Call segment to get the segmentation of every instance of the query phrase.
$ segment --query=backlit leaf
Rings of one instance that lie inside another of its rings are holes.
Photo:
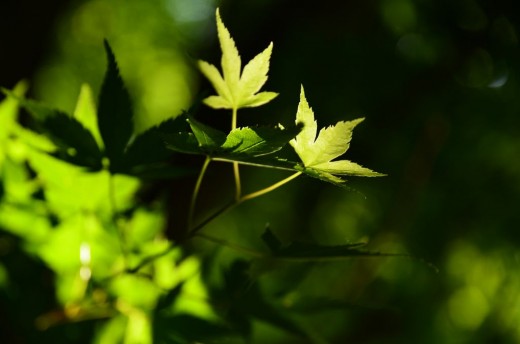
[[[271,154],[278,151],[284,147],[291,139],[295,137],[300,130],[298,127],[294,127],[287,129],[278,126],[276,127],[254,127],[256,128],[247,127],[235,129],[230,132],[222,146],[226,154],[220,155],[223,157],[235,157],[243,155],[244,156],[253,157]]]
[[[168,148],[179,152],[195,154],[207,155],[215,159],[226,159],[232,161],[239,161],[243,158],[248,159],[274,153],[283,148],[291,139],[295,137],[301,128],[295,126],[287,129],[280,126],[274,127],[247,127],[234,129],[228,135],[218,130],[208,126],[190,117],[188,120],[193,133],[183,132],[172,133],[163,135],[165,141]]]
[[[204,103],[209,106],[216,109],[237,109],[245,107],[256,107],[265,104],[276,97],[278,93],[270,92],[264,92],[258,93],[267,80],[267,75],[269,68],[269,62],[272,51],[273,44],[272,43],[262,52],[256,56],[247,64],[241,73],[242,62],[234,41],[224,24],[221,18],[219,10],[217,8],[216,16],[218,36],[222,53],[221,63],[222,69],[222,75],[215,66],[203,61],[198,61],[199,68],[212,84],[218,95],[205,98]]]
[[[350,121],[340,121],[335,125],[321,129],[317,136],[317,123],[314,117],[314,114],[305,97],[304,90],[302,86],[300,97],[300,101],[297,112],[296,119],[296,124],[303,124],[303,130],[290,143],[302,161],[304,166],[303,172],[313,177],[330,182],[334,184],[340,185],[345,181],[340,178],[333,175],[345,175],[371,177],[379,176],[383,175],[346,160],[330,161],[343,155],[349,148],[352,137],[352,132],[356,125],[363,121],[363,118]]]

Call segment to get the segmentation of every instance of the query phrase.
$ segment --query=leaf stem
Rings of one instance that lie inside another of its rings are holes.
[[[302,172],[296,172],[290,176],[270,186],[257,191],[253,192],[241,197],[238,202],[241,203],[254,198],[261,196],[278,188],[291,181],[296,178],[302,174]]]
[[[240,199],[241,195],[241,185],[239,169],[239,165],[237,162],[233,162],[233,168],[235,184],[235,200],[237,201]],[[238,109],[234,107],[232,110],[232,123],[231,128],[232,130],[236,129],[237,125],[237,113]]]
[[[214,219],[223,213],[232,209],[244,202],[263,195],[276,189],[280,187],[289,182],[297,177],[303,173],[301,172],[297,172],[292,175],[278,182],[260,190],[250,193],[241,197],[237,200],[232,201],[221,208],[207,218],[202,222],[197,225],[191,229],[189,237],[193,237],[197,232]]]
[[[233,162],[233,168],[235,184],[235,200],[238,202],[240,200],[241,196],[241,185],[239,169],[239,165],[237,162]]]
[[[204,233],[200,233],[200,230],[220,215],[236,207],[244,202],[263,195],[280,187],[298,177],[303,172],[296,172],[290,176],[270,186],[248,194],[236,200],[231,201],[215,212],[196,226],[190,227],[191,228],[186,240],[196,237],[200,237],[209,241],[229,247],[235,250],[243,252],[256,257],[266,257],[266,254],[258,251],[229,242],[225,240],[214,237]],[[176,247],[173,245],[161,252],[143,259],[138,265],[131,269],[127,270],[127,272],[135,272],[157,259],[169,253],[169,252]],[[203,174],[203,170],[208,167],[206,163],[201,171],[201,175]],[[200,174],[198,179],[202,179]],[[192,203],[194,204],[193,198]]]
[[[194,216],[196,203],[202,181],[207,170],[208,166],[211,161],[211,158],[207,155],[202,166],[193,191],[191,199],[188,217],[188,230],[191,230],[193,223]]]

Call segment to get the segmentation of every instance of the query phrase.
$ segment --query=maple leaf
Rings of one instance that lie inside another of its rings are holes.
[[[340,160],[332,161],[345,153],[349,149],[353,128],[365,119],[361,118],[350,121],[340,121],[335,125],[320,129],[319,135],[317,135],[317,123],[314,117],[314,114],[305,97],[303,86],[302,85],[296,119],[296,124],[303,124],[303,129],[290,143],[302,161],[306,171],[311,174],[318,174],[320,179],[324,179],[334,183],[342,183],[344,180],[333,175],[344,175],[374,177],[383,175],[361,166],[348,160]]]
[[[241,58],[237,49],[234,41],[221,19],[218,8],[216,14],[218,36],[222,52],[222,57],[221,61],[222,69],[222,75],[214,65],[204,61],[198,61],[198,66],[201,71],[209,80],[217,92],[218,96],[210,96],[204,99],[204,103],[209,106],[216,109],[237,109],[245,107],[256,107],[264,104],[275,98],[278,94],[274,92],[262,92],[258,93],[267,80],[267,75],[269,68],[269,62],[273,45],[272,41],[265,50],[253,58],[244,68],[241,73]]]

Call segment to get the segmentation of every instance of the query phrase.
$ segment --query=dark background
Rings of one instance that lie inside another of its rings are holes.
[[[282,94],[273,102],[262,108],[243,111],[239,124],[293,122],[301,83],[321,127],[361,116],[367,118],[356,130],[347,158],[389,176],[380,179],[352,179],[351,186],[364,195],[344,191],[304,178],[229,215],[228,221],[248,221],[260,229],[268,220],[283,237],[305,236],[326,243],[369,239],[369,248],[390,252],[407,252],[418,259],[387,259],[318,265],[304,285],[311,291],[323,282],[321,291],[362,307],[317,317],[316,321],[334,318],[342,331],[335,337],[338,343],[511,343],[520,342],[520,249],[519,219],[520,171],[520,104],[518,100],[520,68],[518,37],[520,17],[514,1],[433,0],[323,1],[256,0],[252,1],[221,1],[221,13],[245,61],[251,58],[273,41],[274,45],[269,81],[264,89]],[[67,37],[67,18],[76,13],[82,2],[52,1],[6,1],[0,5],[0,85],[11,87],[21,78],[36,80],[33,95],[65,108],[75,101],[51,97],[40,90],[52,87],[53,80],[37,77],[40,67],[54,63],[70,69],[77,80],[84,76],[78,56],[94,55],[102,62],[102,45],[83,45]],[[217,64],[220,54],[211,16],[197,22],[167,24],[164,30],[180,37],[175,44],[188,51],[187,66],[199,58]],[[18,251],[0,254],[10,269],[25,269],[25,274],[36,273],[43,268]],[[19,304],[19,322],[27,321],[46,305]],[[260,185],[268,178],[246,170],[243,174]],[[210,87],[203,79],[196,79],[193,94]],[[103,69],[88,77],[97,89]],[[12,308],[0,309],[0,320],[11,318]],[[38,300],[41,291],[26,290],[27,299]],[[157,35],[157,46],[168,45],[168,37]],[[2,296],[0,307],[9,307],[9,299]],[[211,117],[210,110],[201,110],[202,119]],[[156,1],[159,13],[167,2]],[[438,273],[419,260],[436,265]],[[252,230],[250,241],[256,240],[258,231]],[[73,54],[63,47],[67,44],[74,46]],[[219,178],[220,168],[208,178]],[[12,276],[23,286],[23,276]],[[132,33],[140,31],[138,22]]]

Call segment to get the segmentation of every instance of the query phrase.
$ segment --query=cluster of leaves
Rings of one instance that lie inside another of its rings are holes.
[[[105,43],[108,65],[96,108],[89,88],[85,86],[80,95],[76,111],[71,115],[24,98],[22,86],[12,91],[3,90],[8,96],[0,112],[0,177],[0,227],[25,239],[28,251],[42,259],[56,274],[59,300],[63,306],[63,319],[72,320],[108,318],[97,335],[99,343],[104,338],[126,338],[125,343],[176,342],[211,341],[222,336],[242,338],[251,336],[253,319],[261,320],[316,342],[321,342],[320,337],[295,320],[290,311],[263,294],[260,285],[251,280],[248,261],[237,260],[224,272],[221,285],[203,285],[204,269],[196,255],[189,255],[182,249],[185,242],[196,237],[251,253],[258,259],[301,261],[313,261],[379,255],[362,249],[360,244],[329,246],[298,242],[283,244],[272,231],[266,230],[262,238],[266,245],[265,252],[252,251],[201,231],[212,219],[243,202],[269,192],[304,174],[342,187],[346,184],[343,176],[380,176],[380,174],[347,160],[336,160],[348,150],[354,129],[362,120],[343,121],[318,131],[317,124],[302,87],[294,126],[237,127],[238,109],[266,104],[278,95],[273,92],[260,92],[267,79],[272,43],[242,68],[240,55],[217,10],[217,26],[222,55],[222,75],[215,66],[203,61],[198,62],[200,69],[218,93],[203,100],[205,104],[215,109],[229,109],[232,113],[231,131],[226,133],[200,122],[188,111],[134,137],[131,100],[120,75],[114,54],[109,44]],[[178,178],[195,172],[174,160],[177,154],[203,155],[205,159],[194,188],[188,220],[188,232],[176,243],[165,238],[162,204],[138,204],[133,197],[143,179],[158,178]],[[236,188],[235,199],[207,219],[195,223],[194,217],[197,197],[207,168],[211,161],[232,162]],[[249,194],[242,194],[239,168],[241,164],[292,171],[292,175],[268,187]],[[19,124],[16,119],[17,105],[31,113],[32,122],[28,128]],[[38,323],[44,328],[55,324],[56,318],[43,315]],[[277,154],[283,150],[293,150],[294,160],[281,159]],[[199,298],[195,307],[189,300]]]

